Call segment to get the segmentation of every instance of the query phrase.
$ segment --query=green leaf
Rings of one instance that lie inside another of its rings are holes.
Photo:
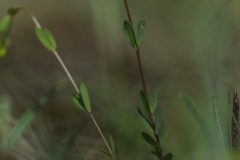
[[[72,98],[73,98],[74,103],[81,109],[85,111],[86,111],[82,98],[82,96],[81,98],[78,94],[74,94]]]
[[[147,98],[143,90],[141,90],[140,93],[140,100],[141,104],[144,109],[144,110],[147,115],[151,114],[150,108],[148,103]]]
[[[0,58],[2,58],[6,55],[7,51],[7,48],[3,46],[0,46]]]
[[[91,107],[90,100],[87,88],[86,87],[83,82],[80,86],[80,90],[81,94],[84,104],[85,107],[88,112],[91,112]]]
[[[160,107],[157,107],[155,115],[155,124],[156,122],[155,127],[155,132],[158,136],[159,135],[163,124],[162,116],[161,109]]]
[[[20,118],[11,131],[9,135],[1,145],[1,148],[9,149],[13,147],[13,146],[26,129],[30,124],[32,122],[36,115],[42,108],[48,100],[53,94],[56,90],[57,89],[56,86],[55,86],[47,92],[44,96],[40,97],[40,98],[36,104],[25,112]]]
[[[152,89],[151,91],[149,104],[152,115],[153,114],[157,106],[157,94],[155,89]]]
[[[35,27],[35,32],[37,36],[40,41],[44,46],[47,49],[53,52],[56,50],[56,43],[52,35],[49,30],[45,29],[40,29],[42,28]]]
[[[142,135],[145,140],[156,149],[159,149],[160,147],[158,143],[147,133],[146,132],[142,132]]]
[[[166,135],[166,129],[164,121],[162,119],[162,123],[159,135],[160,140],[161,144],[164,144]]]
[[[142,40],[143,35],[143,31],[145,24],[146,21],[145,20],[141,20],[141,22],[140,20],[138,24],[137,39],[137,43],[138,49],[140,47]]]
[[[144,115],[139,107],[138,108],[137,107],[138,111],[140,117],[143,122],[143,123],[146,127],[151,133],[154,133],[152,126],[149,120],[146,115]]]
[[[115,153],[115,147],[113,139],[111,135],[110,136],[109,135],[110,139],[111,148],[113,155],[112,154],[113,158],[116,154]]]
[[[110,157],[111,157],[113,156],[109,153],[98,148],[97,149],[106,155]]]
[[[0,43],[0,58],[4,57],[6,55],[8,48],[10,44],[10,40],[9,36],[5,36],[4,38]]]
[[[12,15],[11,17],[8,13],[7,16],[6,14],[0,22],[0,33],[4,31],[9,27],[12,17]]]
[[[137,45],[135,34],[131,23],[129,21],[125,20],[123,24],[123,27],[125,35],[130,45],[135,48],[135,50],[138,48]]]
[[[173,156],[173,154],[171,153],[166,154],[163,158],[163,160],[172,160]]]

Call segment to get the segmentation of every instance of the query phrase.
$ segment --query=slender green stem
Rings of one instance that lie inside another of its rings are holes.
[[[138,63],[140,74],[142,82],[142,84],[144,91],[146,95],[147,101],[148,99],[148,94],[145,80],[142,66],[140,53],[139,49],[137,50],[136,51],[136,52]]]
[[[60,63],[66,73],[70,80],[72,84],[77,92],[77,93],[81,93],[80,92],[77,86],[72,77],[70,73],[66,67],[64,63],[56,51],[54,51],[54,54]]]
[[[57,52],[58,51],[55,51],[53,52],[56,57],[60,63],[67,75],[71,82],[78,94],[80,94],[80,92],[70,73],[64,63],[61,58]],[[108,144],[102,132],[101,131],[101,130],[94,117],[90,111],[89,114],[94,123],[94,124],[96,127],[101,136],[104,141],[104,142],[112,156],[113,160],[116,160],[116,156],[115,158],[114,156],[111,149]],[[25,10],[31,17],[35,24],[38,28],[41,28],[41,26],[37,19],[35,17],[29,9],[25,7],[19,7],[18,9],[20,10],[21,9]]]
[[[107,142],[103,134],[96,121],[91,112],[89,112],[89,114],[93,121],[95,125],[98,130],[98,131],[100,134],[105,143],[105,144],[107,147],[111,155],[113,155],[112,151]],[[117,160],[115,159],[117,158],[113,157],[114,160]]]

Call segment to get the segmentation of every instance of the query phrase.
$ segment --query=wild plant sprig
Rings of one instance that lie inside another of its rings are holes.
[[[148,94],[146,84],[144,75],[142,65],[140,53],[139,46],[136,48],[135,49],[136,55],[137,57],[138,65],[140,73],[142,83],[144,92],[146,93],[147,97],[148,100]],[[124,2],[126,10],[128,17],[128,19],[131,25],[133,25],[131,16],[127,1],[128,0],[124,0]],[[142,24],[145,25],[145,24],[146,23]]]
[[[82,105],[84,106],[84,110],[88,112],[93,122],[110,153],[110,157],[114,160],[116,160],[116,157],[114,151],[115,150],[114,146],[110,147],[100,128],[95,119],[91,111],[90,101],[87,89],[84,84],[81,84],[80,89],[80,91],[78,88],[75,82],[67,68],[56,50],[56,43],[52,35],[49,30],[45,29],[42,29],[41,25],[40,24],[34,15],[28,8],[24,7],[13,7],[9,9],[8,13],[11,21],[7,21],[2,23],[0,23],[0,27],[3,31],[7,30],[7,33],[9,36],[10,32],[10,22],[12,22],[13,17],[19,10],[23,10],[27,12],[31,17],[31,18],[36,26],[35,28],[35,32],[38,38],[45,48],[52,52],[56,57],[66,73],[77,93],[77,98],[75,95],[74,99],[76,103],[81,106]],[[83,100],[82,104],[78,104],[79,100]],[[113,142],[112,138],[111,137],[110,140],[112,144]]]
[[[145,24],[145,21],[139,21],[138,26],[137,37],[136,37],[134,32],[132,20],[130,12],[128,5],[127,0],[124,0],[125,7],[127,14],[128,18],[129,19],[124,21],[124,29],[125,35],[129,43],[135,50],[136,55],[137,57],[138,65],[140,73],[143,89],[140,93],[140,98],[142,105],[143,110],[143,113],[139,107],[138,110],[140,116],[145,123],[144,123],[150,130],[153,134],[155,138],[155,140],[147,133],[142,131],[142,135],[145,140],[156,149],[152,153],[155,155],[161,160],[171,160],[173,156],[172,157],[172,153],[169,153],[164,156],[163,157],[163,152],[162,145],[160,139],[161,134],[165,134],[165,127],[164,122],[162,118],[161,111],[160,107],[157,107],[157,101],[156,94],[154,91],[151,95],[150,100],[149,98],[147,89],[144,75],[143,70],[140,53],[140,49],[139,48],[142,40],[143,32],[143,28]],[[153,115],[155,112],[155,120],[154,122]],[[156,108],[156,113],[155,111]]]

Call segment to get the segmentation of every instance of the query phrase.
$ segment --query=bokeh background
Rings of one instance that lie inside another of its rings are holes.
[[[172,151],[175,159],[213,159],[213,154],[210,146],[192,115],[178,96],[179,92],[184,91],[188,92],[195,101],[197,108],[214,132],[214,118],[212,104],[212,95],[217,96],[216,84],[224,86],[218,77],[222,77],[228,85],[231,93],[236,89],[240,91],[239,81],[240,27],[240,0],[172,0],[168,1],[162,0],[145,1],[141,0],[129,0],[129,5],[135,29],[139,20],[146,20],[143,41],[141,47],[142,62],[148,89],[155,88],[158,94],[158,99],[166,126],[166,139],[163,146],[165,154]],[[68,1],[48,0],[35,1],[29,0],[0,0],[0,17],[4,16],[10,6],[26,6],[33,12],[43,27],[49,29],[55,37],[59,54],[75,80],[77,84],[84,82],[88,88],[91,98],[93,114],[96,118],[105,135],[112,134],[116,142],[116,151],[118,159],[141,160],[154,158],[150,153],[151,147],[141,138],[141,132],[146,130],[138,116],[137,109],[140,105],[139,100],[139,92],[142,87],[135,52],[125,39],[123,29],[123,22],[127,17],[123,0],[72,0]],[[44,93],[58,81],[63,80],[65,85],[53,96],[16,145],[13,154],[18,159],[30,160],[41,159],[54,159],[54,152],[67,138],[68,132],[78,127],[82,128],[68,153],[67,159],[81,159],[85,160],[106,159],[105,155],[98,151],[96,147],[104,149],[104,144],[88,115],[76,107],[72,101],[72,95],[75,91],[56,58],[40,44],[34,33],[34,25],[31,19],[23,10],[15,16],[11,34],[11,45],[7,54],[0,62],[0,93],[1,103],[7,105],[11,110],[11,123],[15,123],[20,116]],[[226,110],[219,108],[222,123],[226,123]],[[222,104],[221,99],[216,97],[218,105]]]

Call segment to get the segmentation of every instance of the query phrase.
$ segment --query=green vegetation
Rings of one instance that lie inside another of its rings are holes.
[[[134,26],[128,5],[127,0],[124,0],[126,11],[128,16],[128,20],[124,20],[123,25],[123,31],[128,42],[134,49],[137,59],[142,87],[140,90],[140,101],[136,106],[142,106],[135,109],[142,121],[141,125],[145,127],[145,129],[138,133],[142,135],[142,139],[146,141],[144,152],[152,155],[151,158],[161,160],[175,160],[175,155],[174,151],[165,150],[165,144],[169,143],[166,139],[167,122],[164,118],[164,113],[159,102],[158,103],[157,89],[153,88],[149,95],[147,89],[150,84],[146,83],[141,59],[140,46],[144,37],[143,35],[144,27],[147,21],[141,19],[138,23],[136,33],[134,30]],[[231,130],[232,120],[236,123],[238,132],[240,132],[238,118],[234,117],[232,110],[231,94],[225,81],[221,78],[212,80],[218,84],[213,83],[215,86],[208,90],[210,92],[214,91],[209,98],[211,99],[211,109],[212,119],[207,119],[197,110],[198,106],[190,96],[188,93],[184,92],[179,93],[179,97],[186,106],[187,109],[192,116],[208,144],[210,152],[210,156],[212,160],[225,160],[238,159],[237,152],[232,146]],[[10,41],[9,39],[14,16],[21,10],[26,11],[32,19],[35,25],[35,33],[38,39],[45,48],[54,54],[66,73],[73,86],[76,91],[77,92],[73,94],[72,99],[76,107],[87,114],[92,121],[101,138],[105,145],[104,150],[98,146],[94,147],[111,159],[115,160],[122,159],[120,154],[118,154],[118,150],[121,150],[114,139],[116,136],[111,133],[109,136],[109,140],[106,139],[101,127],[93,114],[95,108],[91,107],[94,102],[90,98],[90,94],[85,84],[83,83],[78,87],[57,51],[57,45],[53,35],[48,29],[43,29],[38,21],[30,10],[25,7],[13,7],[8,10],[7,15],[4,16],[0,22],[0,57],[6,56]],[[34,106],[30,108],[19,118],[14,126],[8,131],[8,126],[1,130],[1,142],[0,144],[1,150],[7,157],[12,154],[15,145],[34,120],[39,112],[42,112],[42,108],[60,86],[56,85],[40,98]],[[51,150],[53,158],[57,160],[70,159],[67,152],[70,151],[79,133],[85,129],[82,126],[83,122],[81,122],[78,127],[69,130],[66,135],[66,140],[57,147],[55,145]],[[201,157],[201,159],[208,159],[208,157]],[[186,153],[187,156],[192,153]],[[221,112],[225,113],[224,117]],[[127,123],[131,123],[130,119]],[[171,136],[175,134],[172,132]],[[152,149],[145,149],[149,147]]]

